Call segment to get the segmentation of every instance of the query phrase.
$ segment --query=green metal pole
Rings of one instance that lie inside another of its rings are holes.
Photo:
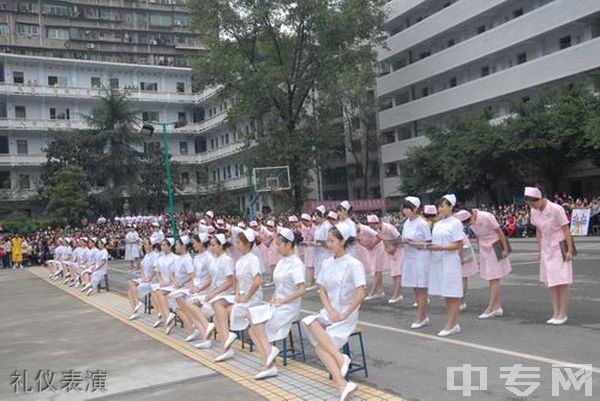
[[[168,211],[171,221],[171,226],[174,240],[178,240],[178,234],[176,217],[174,211],[173,193],[172,184],[172,180],[170,164],[168,139],[166,125],[168,124],[161,124],[162,129],[163,151],[167,183],[168,201]]]

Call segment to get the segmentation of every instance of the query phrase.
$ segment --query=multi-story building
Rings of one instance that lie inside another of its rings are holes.
[[[99,61],[172,66],[186,66],[186,55],[197,54],[201,47],[197,37],[188,29],[191,19],[190,10],[184,5],[186,0],[0,0],[0,52],[48,57]]]
[[[244,134],[250,130],[250,124],[240,121],[233,129],[226,119],[227,103],[218,98],[216,89],[192,94],[191,68],[139,65],[4,54],[0,56],[0,191],[4,200],[25,200],[34,195],[41,185],[42,164],[46,161],[44,153],[48,140],[48,131],[88,128],[83,116],[90,115],[104,87],[129,91],[133,108],[138,111],[140,123],[187,121],[187,125],[180,128],[169,127],[169,144],[172,160],[180,164],[178,181],[183,185],[177,196],[179,207],[185,207],[193,197],[207,193],[216,182],[222,182],[224,189],[233,191],[241,210],[246,207],[251,195],[248,169],[240,162]],[[145,141],[146,152],[161,149],[159,134]],[[198,165],[207,166],[208,180],[198,172]]]
[[[377,80],[377,94],[381,107],[378,117],[381,138],[382,196],[399,198],[402,161],[410,148],[428,143],[424,131],[428,124],[441,122],[453,115],[487,108],[500,119],[509,113],[508,102],[534,97],[542,86],[558,84],[580,80],[600,66],[600,2],[596,0],[393,0],[386,5],[386,47],[378,50],[381,73]],[[573,182],[576,187],[591,185],[590,176],[599,176],[598,171],[582,166],[580,170],[572,172],[579,178]],[[598,191],[598,180],[593,180]]]

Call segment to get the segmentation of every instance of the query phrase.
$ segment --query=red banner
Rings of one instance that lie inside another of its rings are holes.
[[[349,201],[355,211],[364,211],[387,210],[388,204],[388,198],[375,198],[373,199],[355,199]],[[308,211],[312,213],[317,206],[322,205],[328,210],[335,210],[336,206],[342,201],[340,200],[325,200],[321,201],[310,199],[307,202]]]

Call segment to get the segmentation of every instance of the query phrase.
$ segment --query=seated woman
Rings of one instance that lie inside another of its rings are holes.
[[[230,244],[224,234],[217,234],[210,239],[210,251],[206,251],[208,262],[208,276],[202,285],[204,285],[208,282],[208,291],[204,294],[200,292],[192,294],[186,301],[185,309],[196,328],[203,330],[203,341],[193,346],[199,349],[206,349],[211,347],[212,342],[209,338],[215,328],[215,324],[209,323],[207,319],[215,315],[211,302],[229,294],[234,282],[234,264],[232,258],[228,255],[226,251]]]
[[[256,306],[249,309],[252,326],[248,329],[250,336],[256,345],[259,353],[264,361],[264,370],[256,375],[255,379],[262,379],[278,375],[277,369],[274,363],[276,357],[279,353],[279,349],[271,344],[288,336],[292,325],[299,317],[301,302],[301,297],[306,293],[305,276],[305,266],[295,252],[296,245],[302,242],[302,238],[287,228],[281,228],[275,240],[277,245],[280,258],[274,270],[273,275],[275,289],[269,304]]]
[[[175,317],[175,314],[169,312],[169,310],[166,299],[166,295],[173,290],[172,284],[174,280],[172,272],[173,272],[175,262],[178,257],[172,251],[172,246],[176,243],[172,237],[161,241],[161,247],[162,255],[157,259],[156,266],[156,270],[158,278],[158,283],[151,283],[151,300],[156,309],[159,314],[158,320],[154,323],[153,327],[156,328],[163,325],[168,329],[168,327]]]
[[[166,303],[169,309],[170,313],[165,331],[166,334],[170,334],[175,325],[174,317],[177,307],[176,298],[185,294],[189,288],[191,288],[194,277],[194,267],[192,258],[187,249],[191,244],[189,236],[185,235],[179,238],[175,243],[175,250],[177,257],[173,265],[172,275],[173,279],[170,288],[163,288],[163,292],[169,292],[166,294]]]
[[[349,337],[354,331],[358,323],[359,308],[364,299],[366,282],[363,264],[345,251],[354,241],[353,228],[342,222],[335,225],[329,232],[327,239],[327,245],[333,256],[325,260],[317,281],[320,289],[319,294],[323,307],[318,314],[305,317],[302,321],[308,329],[308,338],[312,344],[318,357],[328,370],[341,395],[340,400],[344,401],[349,399],[358,386],[354,383],[346,381],[345,377],[350,366],[350,358],[339,351],[347,342]]]
[[[206,318],[202,316],[205,319],[194,319],[194,315],[189,310],[187,300],[191,297],[196,295],[205,294],[205,290],[209,287],[212,281],[209,270],[210,263],[212,262],[213,258],[208,250],[209,244],[209,237],[207,233],[201,233],[192,237],[192,245],[195,255],[192,262],[194,275],[193,282],[191,287],[177,290],[171,293],[170,296],[175,298],[177,306],[176,313],[184,323],[184,327],[188,334],[185,340],[187,342],[195,340],[205,333],[208,325]],[[194,320],[202,320],[199,322]]]
[[[82,292],[85,292],[88,297],[94,290],[107,273],[107,268],[109,256],[108,252],[105,247],[107,240],[103,238],[96,241],[96,247],[94,247],[90,253],[91,257],[94,261],[92,267],[82,272],[82,281],[84,285]]]
[[[149,238],[145,238],[143,242],[143,247],[145,254],[141,262],[141,271],[140,278],[130,280],[129,283],[128,296],[132,309],[133,313],[130,317],[129,320],[137,319],[140,315],[141,308],[143,307],[142,299],[151,292],[151,284],[156,274],[155,268],[159,257],[160,257],[160,243],[155,243],[153,244]]]
[[[245,330],[249,324],[247,317],[249,308],[262,302],[263,296],[261,287],[262,281],[261,263],[258,257],[252,252],[255,240],[255,235],[253,229],[247,229],[242,231],[236,236],[237,246],[242,255],[236,263],[235,268],[234,294],[216,298],[212,302],[215,314],[215,321],[223,353],[216,358],[216,362],[224,361],[233,357],[233,352],[230,348],[237,336],[229,330],[238,331]]]

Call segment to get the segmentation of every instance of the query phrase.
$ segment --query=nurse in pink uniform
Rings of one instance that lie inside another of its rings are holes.
[[[479,266],[470,240],[467,234],[464,234],[463,247],[461,253],[462,280],[463,282],[463,297],[458,311],[464,311],[467,309],[466,298],[468,286],[468,279],[479,272]],[[469,221],[472,215],[466,210],[460,210],[453,215],[463,223],[463,224]]]
[[[511,270],[511,265],[508,257],[509,253],[508,242],[504,233],[500,227],[495,217],[490,213],[474,209],[470,210],[472,215],[469,221],[470,227],[477,237],[479,246],[480,262],[480,277],[488,282],[490,287],[490,296],[487,308],[479,317],[481,319],[487,319],[493,317],[499,317],[503,315],[503,311],[500,300],[500,280],[508,276]],[[498,259],[493,247],[493,243],[500,242],[502,249],[501,259]]]
[[[365,274],[369,273],[370,274],[374,272],[373,268],[374,250],[377,245],[380,241],[377,237],[377,232],[369,226],[364,224],[359,223],[357,226],[356,258],[362,262],[365,268]],[[370,214],[367,218],[367,223],[374,218],[378,217]]]
[[[304,261],[305,267],[308,272],[309,279],[309,283],[308,287],[316,286],[316,277],[314,273],[315,248],[306,246],[303,247],[304,257]],[[307,213],[303,213],[301,216],[301,224],[299,230],[303,237],[303,241],[310,242],[314,241],[314,236],[315,228],[313,224],[312,217]]]
[[[267,241],[267,245],[269,249],[267,262],[267,266],[269,266],[270,277],[270,281],[264,284],[265,287],[273,286],[273,272],[276,265],[279,260],[279,255],[277,251],[277,247],[274,239],[277,234],[277,229],[276,224],[274,220],[268,220],[266,224],[268,232],[269,237]]]
[[[570,295],[570,284],[572,284],[574,245],[569,228],[569,221],[563,208],[543,197],[542,192],[539,187],[525,187],[525,199],[531,210],[531,223],[536,226],[538,247],[540,254],[540,281],[544,282],[549,288],[553,311],[553,317],[546,322],[552,325],[563,325],[568,321],[567,312]]]
[[[382,257],[384,269],[388,269],[393,282],[393,295],[387,302],[391,304],[397,303],[403,301],[401,282],[402,276],[403,251],[400,232],[392,224],[380,221],[372,225],[378,232],[378,237],[382,242],[382,249],[383,247]]]

